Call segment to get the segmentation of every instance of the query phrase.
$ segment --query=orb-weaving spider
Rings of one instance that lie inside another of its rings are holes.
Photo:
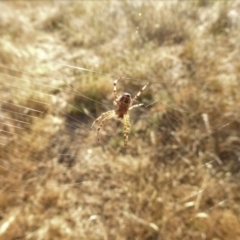
[[[116,107],[116,109],[114,110],[108,111],[100,115],[93,123],[91,127],[91,130],[95,124],[100,120],[102,120],[97,130],[98,142],[99,140],[99,132],[106,120],[113,118],[116,118],[123,122],[124,128],[124,146],[126,147],[128,142],[128,138],[131,124],[130,123],[129,113],[128,113],[131,109],[142,106],[144,104],[137,104],[133,105],[133,104],[147,86],[150,83],[148,83],[137,93],[133,99],[132,99],[130,94],[129,93],[125,93],[122,95],[118,97],[117,94],[117,90],[116,86],[117,82],[120,79],[116,79],[114,82],[113,90],[114,96],[114,102],[113,102]]]

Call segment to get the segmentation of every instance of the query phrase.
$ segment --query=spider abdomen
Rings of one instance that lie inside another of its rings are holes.
[[[115,111],[117,117],[119,118],[123,118],[123,116],[128,112],[130,105],[131,107],[132,100],[131,95],[128,93],[124,93],[123,95],[119,97],[116,101],[117,109]]]

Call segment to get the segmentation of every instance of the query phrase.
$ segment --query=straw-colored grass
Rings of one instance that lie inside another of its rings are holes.
[[[239,1],[200,1],[110,1],[71,1],[40,2],[15,1],[1,3],[0,28],[0,89],[1,93],[0,136],[0,240],[27,239],[130,240],[191,239],[240,240],[240,174],[240,99],[239,95],[240,83],[240,35]],[[138,100],[146,105],[131,112],[132,126],[127,150],[123,146],[123,128],[121,123],[113,120],[107,122],[101,130],[99,144],[95,132],[89,128],[96,117],[105,111],[113,109],[113,80],[117,77],[122,77],[118,84],[118,92],[129,92],[134,95],[147,81],[151,83]],[[89,69],[102,73],[95,73],[72,68],[67,65]]]

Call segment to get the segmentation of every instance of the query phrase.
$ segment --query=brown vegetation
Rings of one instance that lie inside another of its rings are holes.
[[[0,240],[21,239],[87,239],[91,240],[106,239],[140,240],[185,239],[240,240],[240,110],[240,64],[240,5],[239,1],[200,1],[110,1],[80,1],[31,2],[23,1],[1,2],[0,29],[0,89],[1,93],[0,126]],[[113,120],[106,123],[100,133],[101,141],[97,143],[96,132],[89,129],[95,118],[105,111],[113,108],[113,80],[117,77],[122,77],[118,84],[118,91],[135,94],[147,81],[151,83],[138,100],[146,105],[131,112],[132,126],[127,150],[123,146],[122,125]],[[99,73],[90,72],[70,67],[63,64],[94,70]]]

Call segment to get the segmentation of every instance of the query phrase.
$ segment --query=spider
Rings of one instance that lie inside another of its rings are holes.
[[[129,93],[125,93],[120,96],[117,96],[117,89],[116,85],[118,80],[117,78],[114,82],[113,87],[114,98],[114,102],[113,102],[116,107],[116,109],[101,114],[92,124],[91,129],[92,129],[95,124],[99,121],[101,120],[101,122],[97,130],[98,142],[99,140],[99,132],[100,130],[103,126],[106,120],[108,120],[112,118],[116,118],[121,121],[123,122],[124,130],[124,146],[126,147],[128,142],[128,138],[131,124],[130,123],[129,111],[133,109],[134,108],[142,106],[144,104],[137,104],[133,105],[133,104],[141,94],[143,90],[147,87],[148,83],[135,95],[133,99],[132,99],[130,94]]]

